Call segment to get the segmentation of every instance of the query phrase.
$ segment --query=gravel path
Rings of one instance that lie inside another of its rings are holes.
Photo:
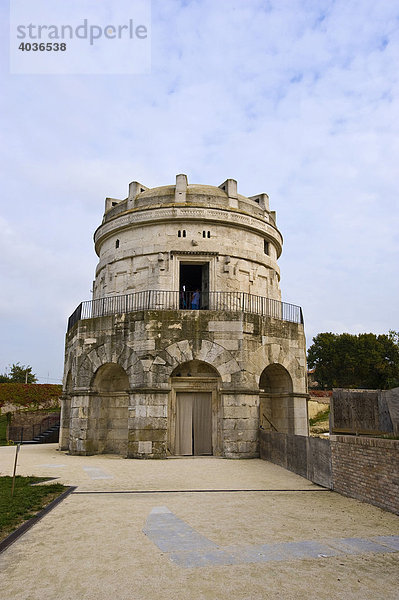
[[[399,536],[399,519],[394,515],[323,489],[298,476],[272,464],[259,460],[234,461],[215,458],[177,458],[159,461],[127,460],[113,456],[76,457],[57,451],[56,445],[22,446],[18,467],[19,474],[55,477],[62,483],[77,486],[77,490],[0,555],[0,595],[3,600],[92,600],[144,600],[217,599],[226,597],[230,600],[292,599],[399,600]],[[15,448],[0,447],[0,474],[11,474]]]

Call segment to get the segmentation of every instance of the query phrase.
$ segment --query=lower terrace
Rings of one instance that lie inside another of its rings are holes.
[[[118,295],[106,297],[80,303],[68,320],[68,331],[80,320],[146,310],[202,310],[225,311],[257,314],[263,316],[300,324],[303,324],[302,307],[276,300],[243,292],[215,292],[184,291],[146,290],[124,295]]]

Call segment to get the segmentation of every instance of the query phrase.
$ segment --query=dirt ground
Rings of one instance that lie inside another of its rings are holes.
[[[321,488],[304,479],[277,466],[257,459],[236,461],[214,458],[198,458],[139,461],[110,456],[76,457],[59,451],[52,445],[22,446],[18,463],[18,474],[55,477],[61,482],[78,489],[0,555],[0,595],[3,600],[93,600],[115,598],[122,600],[244,599],[399,600],[399,547],[372,551],[374,541],[399,536],[399,520],[397,516]],[[217,564],[213,554],[207,554],[204,566],[185,566],[188,552],[198,560],[197,538],[213,544],[217,549],[234,549],[235,564]],[[307,542],[311,546],[317,543],[336,545],[337,553],[333,557],[320,553],[313,557],[302,555]],[[0,474],[11,474],[15,450],[11,447],[0,447]],[[143,532],[150,514],[161,512],[153,539]],[[343,552],[342,539],[364,540],[364,551],[349,549]],[[183,533],[169,528],[162,515],[163,511],[174,518]],[[274,552],[281,548],[283,558],[266,558],[262,549],[266,546]],[[175,560],[171,551],[161,546],[180,545],[180,563]],[[292,547],[298,549],[298,556],[286,556],[283,552]]]

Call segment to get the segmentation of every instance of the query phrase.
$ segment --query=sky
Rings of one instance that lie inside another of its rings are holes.
[[[1,45],[0,68],[1,197],[0,208],[0,373],[7,372],[13,363],[29,364],[41,383],[61,383],[67,318],[82,300],[90,300],[96,262],[92,236],[102,219],[105,197],[126,198],[129,181],[137,180],[149,187],[174,184],[176,173],[186,173],[190,183],[218,185],[230,177],[238,181],[238,192],[246,196],[267,192],[285,242],[280,260],[282,300],[303,306],[308,346],[319,331],[384,333],[399,328],[399,185],[399,5],[391,0],[153,0],[151,24],[151,69],[147,74],[21,75],[9,73],[9,2],[0,0]],[[113,4],[132,6],[132,1],[114,0]]]

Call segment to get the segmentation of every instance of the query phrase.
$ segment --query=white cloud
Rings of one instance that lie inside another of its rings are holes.
[[[80,300],[88,299],[96,261],[91,236],[101,220],[105,196],[125,198],[129,181],[136,179],[151,187],[173,182],[176,172],[186,172],[192,182],[218,184],[228,177],[237,178],[241,194],[269,193],[285,240],[281,266],[283,295],[287,301],[303,304],[309,341],[319,330],[384,331],[398,326],[398,160],[398,71],[399,41],[396,27],[399,11],[392,1],[350,0],[273,0],[197,0],[188,2],[153,1],[153,67],[151,76],[21,77],[2,74],[4,94],[1,100],[3,144],[0,150],[2,162],[1,252],[3,333],[6,340],[0,362],[33,362],[33,358],[19,358],[29,348],[43,372],[62,372],[62,322]],[[49,350],[53,336],[59,336],[58,354]],[[10,327],[18,328],[18,341],[13,341]]]

